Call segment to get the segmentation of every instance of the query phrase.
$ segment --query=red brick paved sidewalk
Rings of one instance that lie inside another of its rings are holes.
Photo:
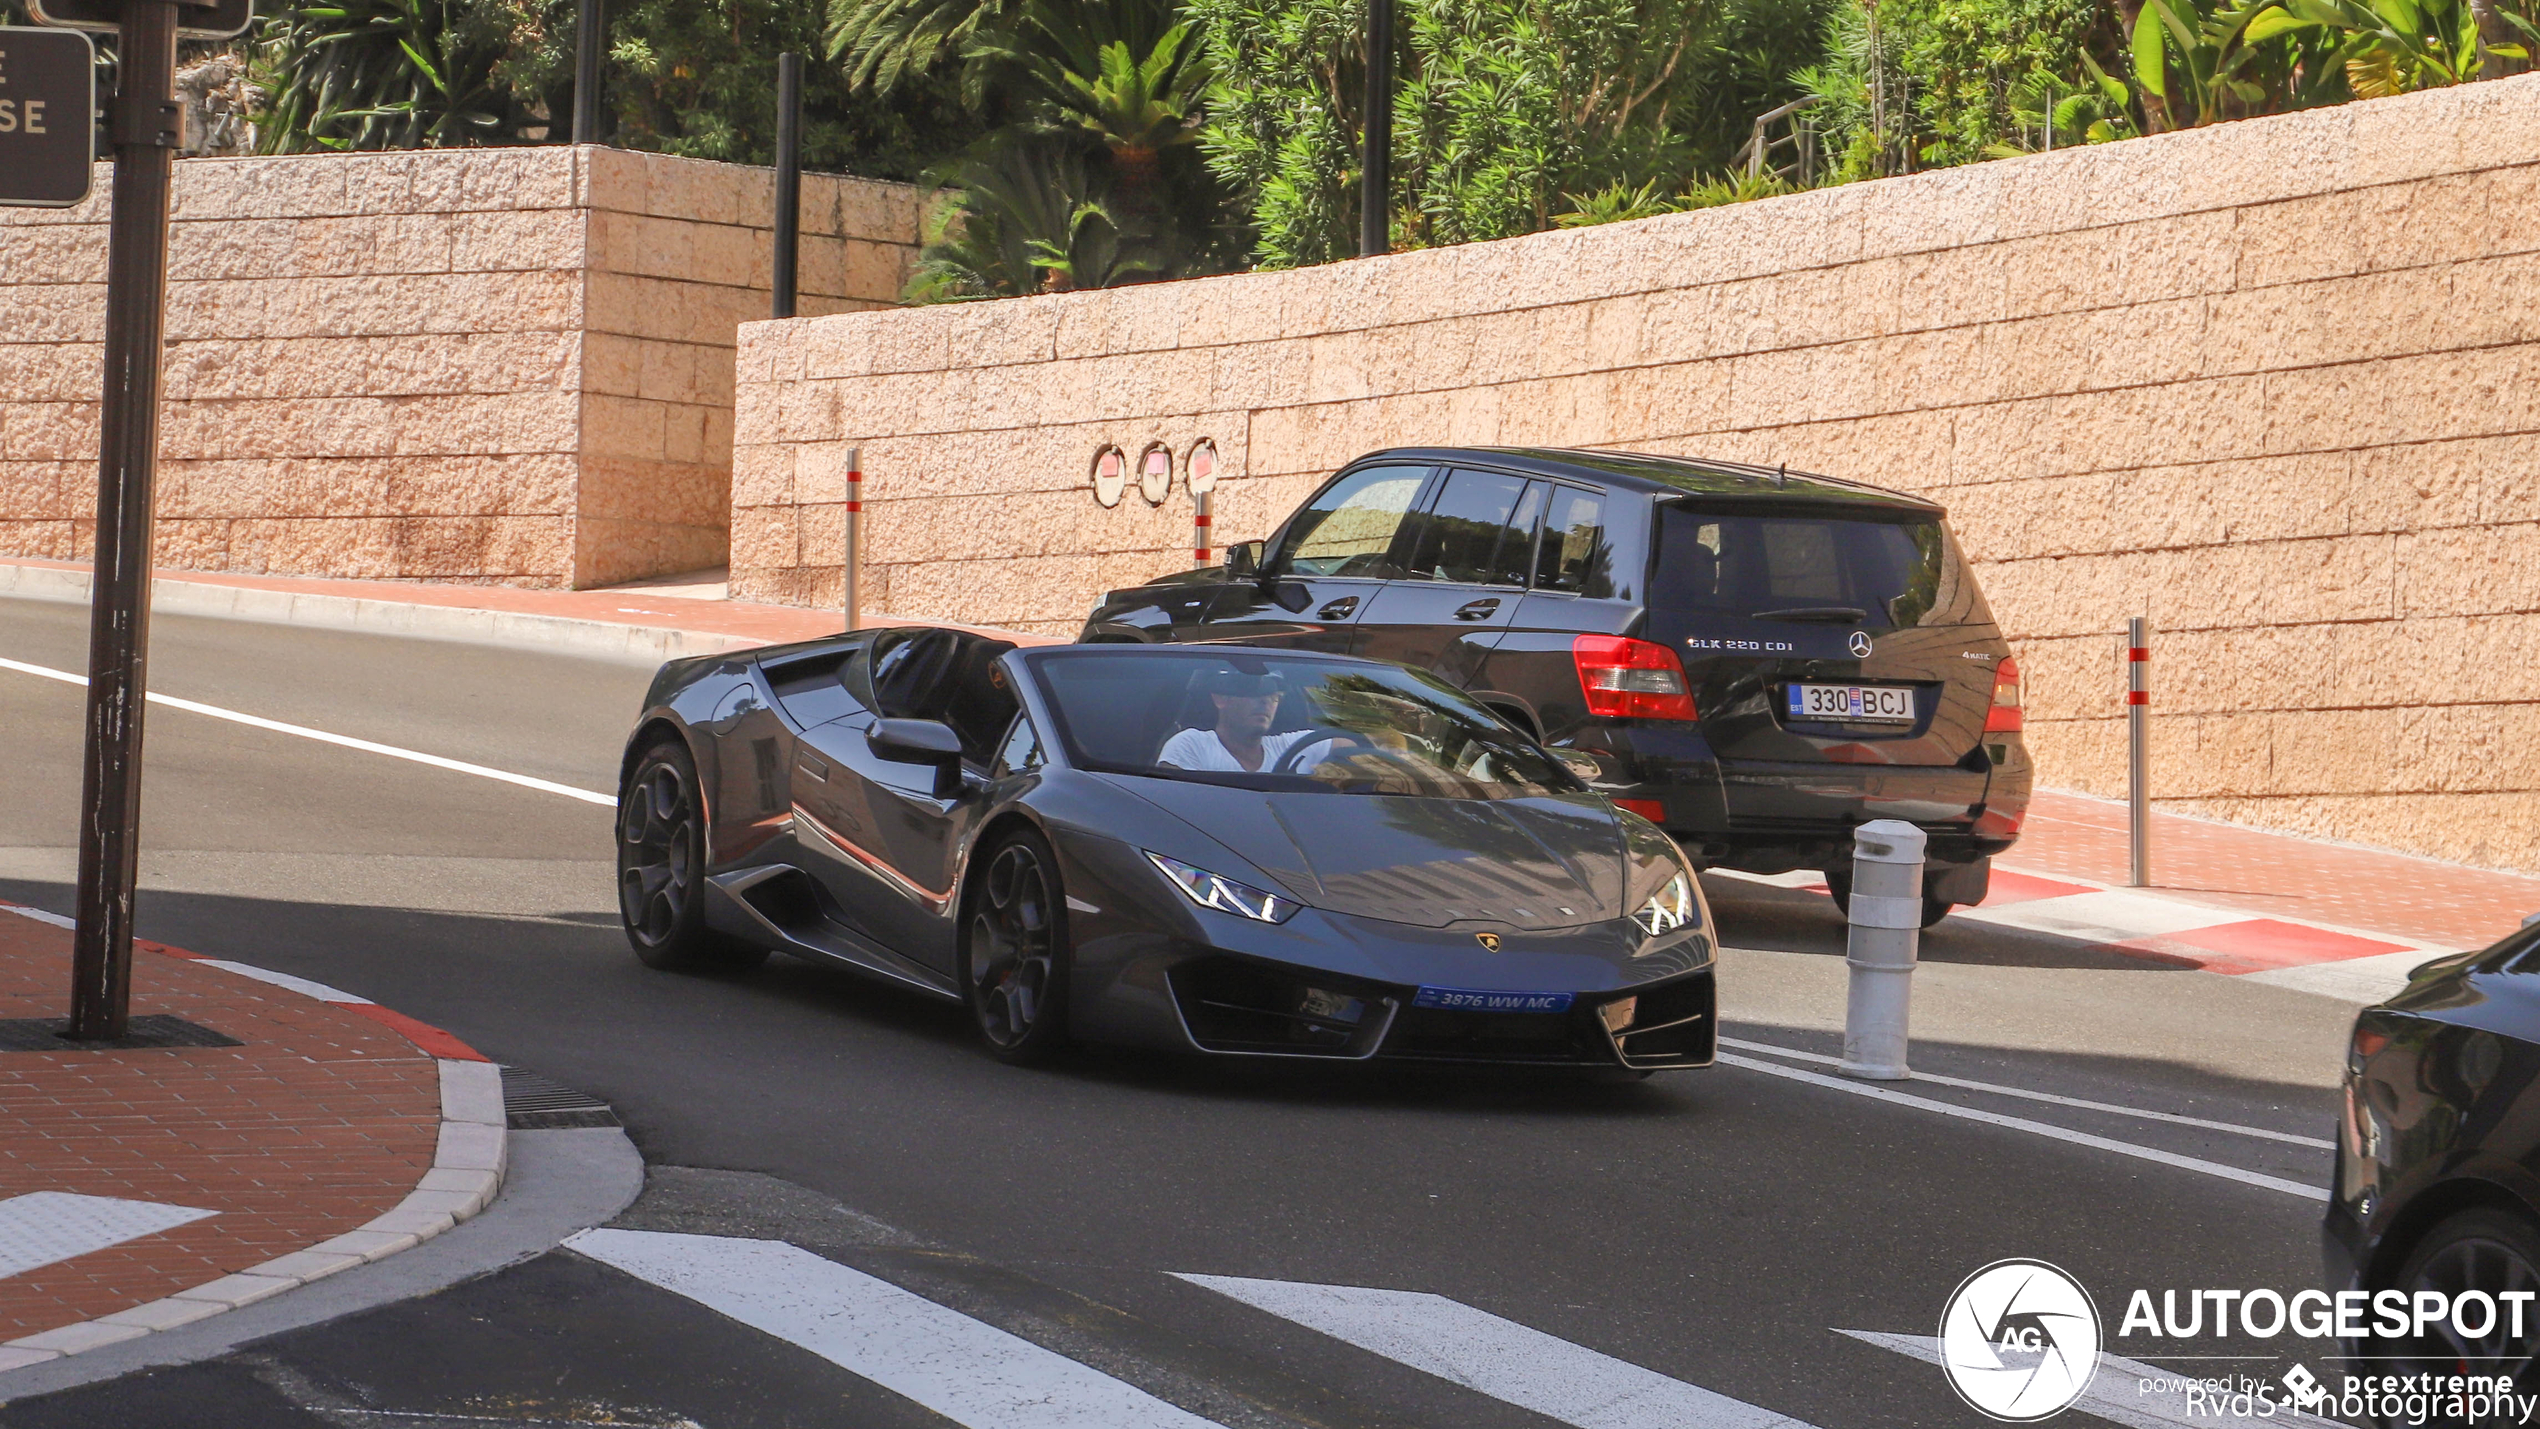
[[[2540,913],[2540,878],[2464,867],[2409,855],[2331,843],[2157,812],[2152,821],[2151,893],[2288,921],[2337,925],[2462,950],[2484,946],[2513,931],[2527,914]],[[2035,799],[2017,845],[2002,864],[2122,886],[2128,871],[2127,809],[2120,802],[2043,791]]]
[[[395,1027],[393,1014],[323,1001],[149,944],[134,955],[134,1014],[170,1014],[238,1040],[239,1046],[129,1050],[0,1050],[0,1221],[12,1198],[45,1191],[213,1211],[190,1223],[0,1278],[0,1369],[51,1349],[75,1349],[135,1332],[94,1326],[29,1350],[4,1343],[141,1307],[310,1249],[400,1208],[433,1171],[444,1132],[443,1072],[437,1058]],[[67,1016],[70,933],[0,905],[0,1018],[58,1018]],[[209,1300],[165,1303],[142,1315],[170,1323],[223,1308]],[[305,1279],[337,1266],[320,1255],[292,1264]],[[441,1055],[476,1055],[446,1042]],[[373,1233],[383,1252],[396,1239]]]

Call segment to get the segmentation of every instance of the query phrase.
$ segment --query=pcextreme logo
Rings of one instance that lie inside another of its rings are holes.
[[[2054,1265],[2030,1259],[2006,1259],[1984,1266],[1962,1281],[1944,1308],[1938,1341],[1942,1367],[1952,1387],[1971,1408],[1998,1421],[2021,1423],[2045,1419],[2069,1407],[2087,1390],[2098,1367],[2103,1333],[2094,1302],[2076,1279]]]

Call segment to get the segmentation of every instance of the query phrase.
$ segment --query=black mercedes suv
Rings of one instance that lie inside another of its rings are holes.
[[[1594,760],[1596,787],[1666,829],[1701,863],[1761,873],[1823,868],[1839,902],[1848,892],[1851,828],[1872,818],[1906,819],[1929,832],[1925,922],[1985,897],[1991,857],[2012,845],[2031,791],[2015,663],[1936,505],[1915,497],[1828,477],[1731,463],[1583,450],[1410,448],[1374,452],[1345,468],[1262,542],[1229,548],[1226,561],[1109,594],[1084,625],[1082,641],[1227,641],[1353,654],[1424,669],[1468,691],[1555,750]]]

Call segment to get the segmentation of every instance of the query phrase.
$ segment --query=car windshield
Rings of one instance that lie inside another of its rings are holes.
[[[1568,770],[1456,690],[1409,670],[1360,661],[1237,650],[1108,652],[1089,649],[1042,655],[1031,663],[1073,765],[1090,770],[1282,791],[1494,799],[1575,792],[1583,787]]]

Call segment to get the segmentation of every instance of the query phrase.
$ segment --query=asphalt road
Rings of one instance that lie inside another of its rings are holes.
[[[1176,1277],[1191,1274],[1427,1293],[1823,1429],[1980,1423],[1930,1366],[1833,1331],[1931,1332],[1950,1289],[1985,1263],[2014,1255],[2054,1261],[2089,1285],[2111,1330],[2132,1288],[2314,1285],[2319,1203],[2282,1190],[1732,1065],[1617,1086],[1533,1075],[1239,1067],[1087,1052],[1048,1072],[1002,1068],[973,1046],[959,1011],[784,958],[737,982],[651,973],[627,954],[612,907],[609,810],[553,795],[154,706],[144,793],[144,936],[338,985],[449,1029],[490,1055],[609,1100],[655,1172],[625,1228],[782,1241],[959,1311],[1224,1425],[1542,1426],[1561,1422]],[[725,1426],[968,1423],[595,1258],[563,1250],[458,1290],[264,1342],[225,1359],[0,1406],[0,1426],[617,1422]],[[2142,963],[2007,929],[1947,926],[1927,937],[1915,1001],[1918,1070],[2309,1136],[2328,1136],[2347,1008],[2309,995]],[[606,792],[649,671],[498,649],[166,617],[155,623],[151,687],[175,696]],[[1833,1052],[1842,1012],[1842,928],[1823,897],[1717,879],[1727,1032],[1748,1042]],[[0,669],[11,788],[0,802],[0,898],[70,910],[82,691]],[[2311,1147],[1917,1082],[1906,1093],[2310,1185],[2324,1184],[2327,1153]],[[0,600],[0,658],[84,669],[85,608]],[[2203,1343],[2269,1378],[2327,1345]]]

